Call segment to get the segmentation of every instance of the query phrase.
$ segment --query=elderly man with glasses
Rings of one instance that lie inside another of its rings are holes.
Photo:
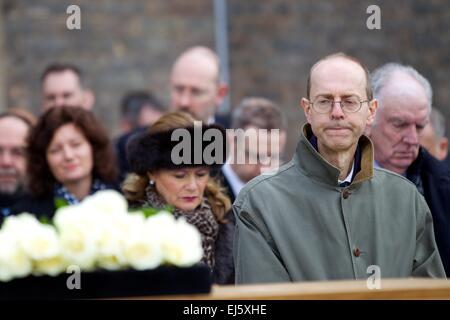
[[[236,219],[236,228],[234,250],[237,283],[281,282],[296,281],[344,279],[366,279],[377,269],[382,278],[421,277],[445,277],[441,259],[435,243],[432,218],[428,206],[413,184],[402,177],[382,169],[373,169],[373,144],[363,133],[367,125],[373,123],[378,101],[373,100],[368,70],[356,59],[341,53],[326,57],[315,64],[310,71],[307,88],[307,97],[300,101],[308,122],[304,127],[293,159],[277,171],[253,179],[243,188],[233,206]]]

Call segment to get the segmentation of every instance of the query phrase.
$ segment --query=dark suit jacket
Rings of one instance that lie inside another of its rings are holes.
[[[143,130],[148,130],[148,127],[142,127],[135,129],[128,133],[120,135],[115,142],[115,148],[117,156],[118,163],[119,169],[119,183],[123,182],[130,170],[130,167],[128,162],[127,155],[126,147],[129,140],[133,135],[145,131]]]
[[[0,226],[2,225],[4,218],[12,214],[13,214],[13,208],[20,203],[26,202],[27,194],[21,190],[11,195],[0,195]]]
[[[215,243],[215,265],[213,271],[213,282],[219,284],[235,284],[235,275],[233,253],[233,246],[235,226],[235,218],[231,209],[226,215],[227,223],[223,223],[219,224],[219,231],[218,236]]]
[[[423,194],[432,214],[436,242],[437,244],[447,277],[450,277],[450,168],[445,164],[431,156],[425,149],[421,147],[417,158],[410,166],[407,171],[407,178],[413,182]]]
[[[229,115],[224,115],[216,114],[215,117],[215,123],[219,124],[225,128],[226,129],[231,127],[231,120]]]
[[[39,219],[43,217],[50,219],[52,218],[56,210],[55,202],[53,196],[53,195],[45,197],[39,198],[34,197],[31,195],[27,195],[21,202],[16,204],[11,210],[11,214],[17,215],[23,212],[27,212],[33,214]]]

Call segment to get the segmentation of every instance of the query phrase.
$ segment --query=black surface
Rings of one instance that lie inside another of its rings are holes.
[[[62,274],[56,277],[44,276],[15,279],[7,283],[0,282],[0,299],[74,299],[97,298],[132,297],[155,295],[209,293],[211,289],[211,276],[209,267],[199,265],[190,268],[160,267],[152,270],[142,271],[133,270],[84,272],[81,273],[81,288],[69,290],[67,286],[67,281],[72,274]]]

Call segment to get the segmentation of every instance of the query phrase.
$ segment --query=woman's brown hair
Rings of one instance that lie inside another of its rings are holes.
[[[213,176],[209,180],[205,189],[205,195],[218,222],[225,222],[224,216],[231,207],[231,202],[218,181]],[[163,116],[151,126],[148,133],[151,134],[166,132],[179,128],[193,127],[195,119],[190,114],[183,112],[172,112]],[[130,173],[121,187],[127,199],[132,202],[145,199],[145,190],[149,183],[149,179],[147,175],[142,175],[134,173]]]
[[[53,138],[56,131],[61,127],[67,124],[72,124],[81,131],[92,147],[93,153],[93,177],[97,178],[106,183],[115,183],[117,178],[117,170],[114,152],[106,131],[102,125],[92,112],[83,109],[79,107],[56,107],[50,109],[40,117],[37,124],[31,131],[28,137],[27,158],[27,170],[29,177],[29,188],[34,196],[41,197],[51,194],[56,180],[49,167],[46,156],[47,150]]]

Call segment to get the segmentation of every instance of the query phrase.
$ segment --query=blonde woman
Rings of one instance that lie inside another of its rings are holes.
[[[211,142],[194,141],[194,118],[185,112],[174,112],[161,117],[149,130],[133,137],[127,147],[128,157],[132,172],[125,181],[122,189],[132,207],[151,207],[160,208],[168,205],[172,206],[176,217],[183,217],[200,231],[202,238],[202,245],[204,253],[202,261],[211,268],[214,282],[219,283],[234,283],[234,271],[232,255],[232,244],[234,233],[234,217],[230,209],[231,205],[229,198],[224,194],[220,185],[210,174],[215,171],[225,162],[225,153],[222,160],[210,166],[203,161],[198,164],[193,162],[176,165],[172,159],[172,149],[178,142],[171,140],[173,131],[184,127],[191,135],[191,155],[194,160],[195,143],[202,145],[201,151],[203,156],[203,148]],[[202,125],[202,133],[211,128],[219,129],[225,144],[225,130],[215,125]]]

